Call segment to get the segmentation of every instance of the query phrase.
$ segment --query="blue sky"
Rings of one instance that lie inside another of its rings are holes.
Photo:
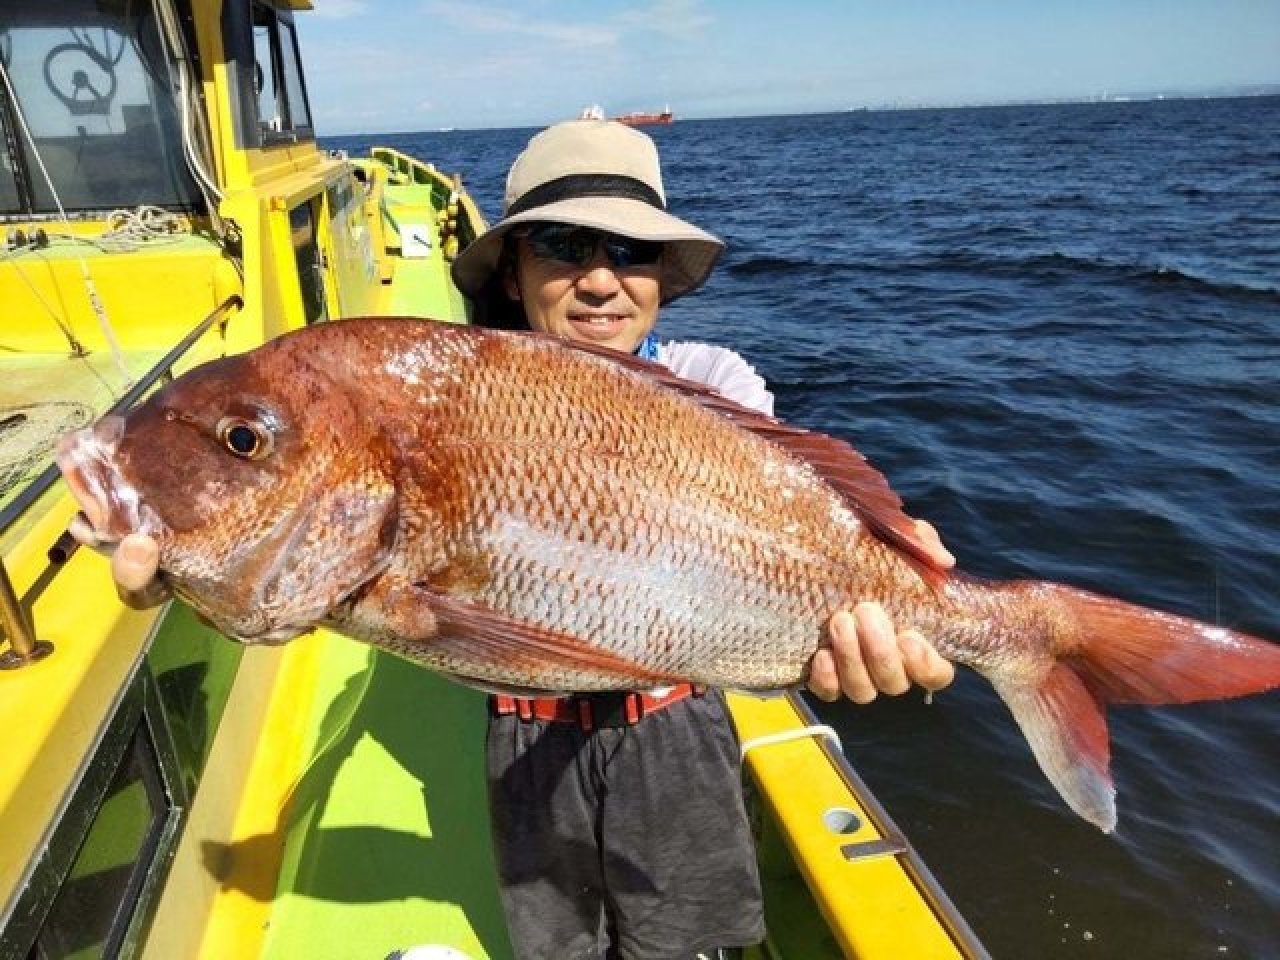
[[[317,129],[323,135],[460,128],[539,126],[576,115],[585,104],[600,103],[610,114],[670,105],[681,118],[836,110],[852,107],[943,105],[1161,92],[1197,92],[1280,83],[1280,0],[922,0],[765,3],[758,0],[651,0],[637,3],[534,0],[503,3],[491,0],[315,0],[316,10],[297,15]]]

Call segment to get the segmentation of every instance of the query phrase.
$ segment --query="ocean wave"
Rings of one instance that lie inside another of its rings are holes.
[[[1127,287],[1143,287],[1156,292],[1189,292],[1236,302],[1276,303],[1280,298],[1280,286],[1203,275],[1173,264],[1132,262],[1064,252],[1005,253],[997,250],[959,249],[935,253],[916,251],[898,254],[870,248],[844,260],[825,252],[821,257],[778,254],[749,255],[727,263],[720,269],[738,278],[788,277],[817,272],[828,283],[867,273],[882,277],[889,271],[894,283],[908,285],[926,275],[963,273],[1003,279],[1020,279],[1032,282],[1070,281],[1083,277]],[[1023,228],[995,225],[974,230],[971,239],[994,244],[1006,239],[1022,239],[1026,232]],[[890,287],[887,280],[876,281]]]
[[[829,266],[808,258],[798,258],[770,255],[747,257],[743,260],[727,264],[725,270],[737,276],[753,276],[765,274],[786,274],[798,271],[810,270]]]
[[[1235,300],[1266,301],[1273,302],[1280,298],[1280,287],[1200,276],[1176,266],[1119,261],[1055,251],[1020,255],[961,250],[908,261],[898,265],[899,272],[969,272],[1001,277],[1053,277],[1085,274],[1122,283],[1155,286],[1167,289],[1181,289]]]

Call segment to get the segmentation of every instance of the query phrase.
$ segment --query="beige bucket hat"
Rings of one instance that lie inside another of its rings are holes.
[[[479,296],[497,267],[506,233],[522,223],[548,222],[580,225],[629,237],[665,243],[661,264],[662,303],[668,302],[702,285],[725,247],[716,237],[668,213],[656,146],[650,137],[618,122],[597,120],[574,120],[553,125],[534,136],[512,166],[506,184],[503,219],[465,248],[455,259],[451,271],[457,287],[468,296]]]

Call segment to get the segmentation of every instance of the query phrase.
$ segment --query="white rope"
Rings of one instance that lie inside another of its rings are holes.
[[[843,754],[842,744],[836,731],[828,725],[812,725],[804,727],[755,737],[740,744],[740,760],[745,761],[748,752],[759,747],[783,743],[814,736],[821,736],[827,739],[837,752]]]
[[[92,246],[107,253],[132,252],[144,246],[176,242],[190,233],[182,218],[159,207],[144,205],[132,210],[116,209],[105,216],[106,228],[96,235],[53,231],[47,232],[48,238]],[[30,250],[39,250],[38,246],[26,248]]]
[[[187,234],[182,220],[177,215],[158,207],[145,205],[132,210],[121,209],[113,210],[107,217],[108,228],[97,237],[87,241],[109,252],[134,250],[149,244],[176,242]]]

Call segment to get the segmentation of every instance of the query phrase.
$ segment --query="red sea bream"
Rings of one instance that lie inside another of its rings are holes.
[[[648,687],[684,680],[741,689],[779,688],[800,683],[832,613],[866,599],[881,602],[899,627],[917,626],[944,655],[983,674],[1007,702],[1047,775],[1074,810],[1106,831],[1116,823],[1104,706],[1108,703],[1166,703],[1238,696],[1280,686],[1280,645],[1048,582],[987,583],[933,566],[884,478],[847,444],[755,414],[641,360],[602,354],[546,337],[393,319],[368,319],[314,326],[194,370],[132,410],[63,439],[57,460],[101,544],[140,530],[160,541],[162,574],[181,596],[230,635],[248,642],[280,642],[321,623],[478,686],[559,692]]]

